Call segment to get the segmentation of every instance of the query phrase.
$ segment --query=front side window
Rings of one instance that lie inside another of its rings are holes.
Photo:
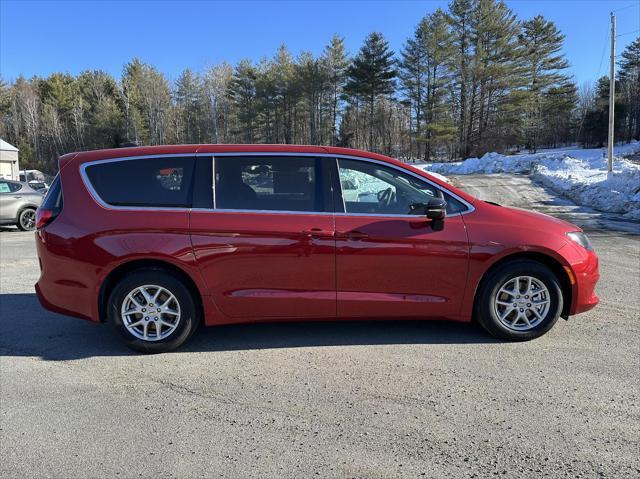
[[[231,156],[215,156],[215,204],[217,209],[317,212],[329,211],[323,197],[319,158],[314,157],[274,156],[243,157]]]
[[[86,167],[86,172],[88,179],[98,195],[105,203],[116,206],[159,207],[189,207],[191,202],[191,189],[194,165],[194,157],[153,157],[100,163]]]
[[[447,214],[457,213],[465,209],[464,204],[427,182],[401,171],[375,163],[365,161],[338,159],[338,167],[345,212],[356,214],[377,214],[406,215],[411,214],[411,205],[418,203],[427,203],[431,198],[444,196],[447,203]]]

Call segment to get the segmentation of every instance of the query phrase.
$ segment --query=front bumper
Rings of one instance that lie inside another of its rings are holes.
[[[572,265],[572,271],[574,279],[572,299],[572,303],[569,314],[573,315],[585,312],[595,307],[598,303],[599,299],[595,291],[596,284],[600,277],[598,257],[594,251],[588,251],[584,260]]]

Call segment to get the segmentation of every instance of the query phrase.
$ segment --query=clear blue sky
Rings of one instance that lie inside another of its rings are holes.
[[[28,1],[0,0],[0,71],[5,80],[13,80],[19,75],[46,75],[57,70],[76,74],[87,69],[101,69],[119,77],[124,64],[135,56],[154,65],[174,81],[182,69],[189,67],[198,71],[223,60],[233,63],[246,56],[255,60],[273,55],[280,44],[285,43],[295,55],[304,50],[320,53],[334,32],[344,36],[350,53],[356,52],[365,36],[375,30],[383,32],[396,52],[400,49],[422,16],[440,7],[446,7],[447,1],[171,1]],[[571,72],[579,83],[593,79],[607,72],[608,49],[602,54],[609,25],[609,11],[624,8],[618,12],[618,32],[622,34],[640,29],[640,0],[519,0],[507,2],[521,20],[541,14],[555,22],[566,36],[565,53],[571,64]],[[640,33],[618,37],[618,53]]]

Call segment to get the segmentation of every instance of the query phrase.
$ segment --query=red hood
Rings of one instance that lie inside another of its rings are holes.
[[[582,229],[572,223],[538,212],[515,207],[499,206],[494,204],[483,202],[477,202],[474,206],[478,207],[480,203],[489,210],[498,213],[495,209],[499,209],[500,216],[503,222],[507,223],[511,223],[542,231],[552,231],[563,234],[572,231],[582,231]]]

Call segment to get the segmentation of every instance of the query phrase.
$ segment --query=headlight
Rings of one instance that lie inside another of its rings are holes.
[[[589,239],[585,233],[575,231],[577,232],[572,232],[566,233],[567,237],[584,248],[591,251],[593,247]]]

